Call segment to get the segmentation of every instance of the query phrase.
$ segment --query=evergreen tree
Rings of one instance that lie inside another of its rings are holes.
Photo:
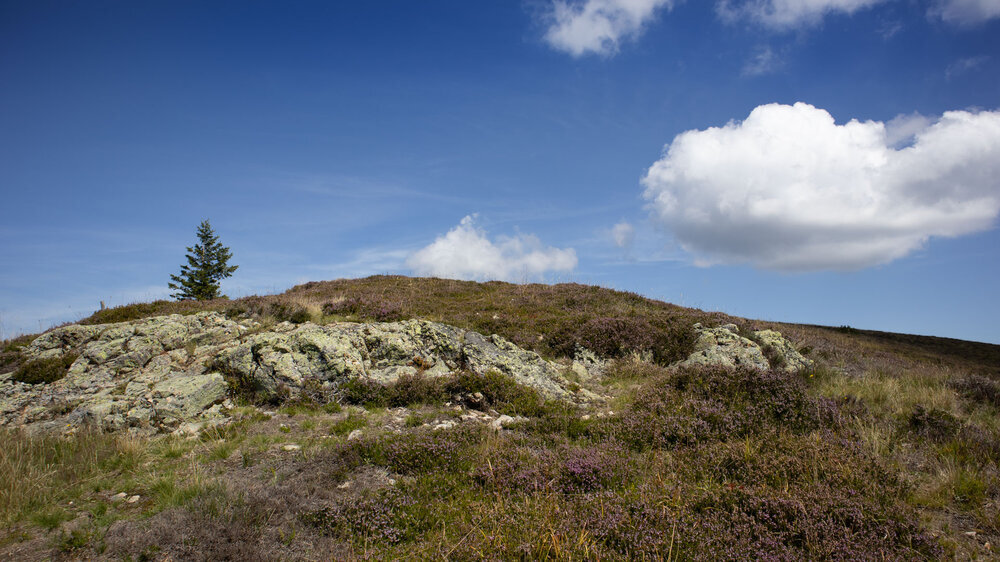
[[[227,266],[228,262],[232,255],[228,247],[221,245],[208,220],[204,220],[196,231],[200,242],[193,247],[187,247],[187,265],[182,265],[180,275],[171,275],[172,282],[168,284],[169,288],[178,291],[170,296],[178,300],[207,300],[219,297],[220,280],[231,276],[238,266]]]

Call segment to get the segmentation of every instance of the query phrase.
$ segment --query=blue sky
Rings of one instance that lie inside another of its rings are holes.
[[[1000,231],[1000,0],[684,0],[373,2],[116,1],[56,2],[0,2],[0,325],[3,338],[89,315],[102,300],[112,305],[165,297],[200,221],[208,217],[240,268],[222,287],[230,297],[277,292],[304,281],[392,273],[519,281],[575,281],[634,291],[670,302],[754,318],[920,333],[1000,343]]]

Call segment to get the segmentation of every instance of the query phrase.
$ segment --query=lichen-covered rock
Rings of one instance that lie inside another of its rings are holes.
[[[341,323],[319,326],[307,323],[283,333],[268,332],[253,336],[235,347],[223,350],[216,356],[213,365],[239,384],[245,384],[261,398],[277,400],[286,395],[295,398],[305,387],[331,389],[345,379],[363,378],[383,384],[392,383],[402,376],[422,373],[426,376],[442,376],[464,368],[480,373],[495,371],[511,376],[519,383],[533,387],[546,397],[576,401],[588,401],[596,398],[585,391],[573,392],[558,366],[495,335],[488,337],[442,324],[419,320],[408,320],[399,322],[363,324]]]
[[[760,347],[753,341],[738,334],[738,328],[734,325],[727,325],[714,328],[705,328],[696,323],[695,328],[699,335],[695,345],[695,350],[678,366],[717,365],[727,367],[748,367],[766,371],[770,366]]]
[[[727,367],[743,366],[762,370],[776,369],[791,373],[797,372],[812,365],[811,361],[802,356],[781,333],[773,330],[765,330],[753,332],[753,339],[740,336],[738,327],[734,324],[727,324],[713,328],[706,328],[697,323],[694,327],[699,336],[694,351],[687,358],[676,366],[717,365]]]
[[[213,405],[222,402],[227,396],[228,388],[222,376],[218,373],[211,373],[203,375],[188,376],[184,375],[172,377],[154,385],[152,392],[153,412],[162,420],[169,425],[169,421],[181,422],[195,417]]]
[[[205,374],[204,361],[217,350],[216,345],[234,345],[249,328],[215,313],[201,313],[188,316],[174,315],[121,323],[90,326],[71,325],[55,329],[37,338],[22,351],[28,360],[58,356],[71,351],[80,354],[62,379],[48,384],[28,385],[7,379],[0,381],[0,425],[26,425],[36,429],[72,429],[88,423],[109,430],[132,428],[143,431],[168,431],[181,420],[200,417],[227,394],[227,386],[219,373]]]
[[[801,355],[790,342],[780,332],[773,330],[764,330],[754,332],[755,337],[760,341],[766,353],[771,359],[771,368],[779,369],[789,373],[793,373],[808,368],[812,365],[812,361]]]
[[[70,429],[89,423],[107,430],[170,431],[216,423],[225,412],[220,403],[233,391],[251,390],[254,396],[276,402],[303,394],[328,391],[332,397],[344,381],[361,378],[388,385],[405,375],[443,376],[464,368],[480,374],[495,370],[537,390],[544,397],[586,403],[598,397],[570,382],[563,375],[564,368],[497,336],[487,336],[438,323],[419,320],[373,324],[339,323],[327,325],[281,323],[265,331],[250,321],[242,324],[217,313],[209,312],[186,316],[174,315],[106,325],[60,327],[37,338],[23,351],[27,359],[58,357],[70,352],[79,354],[63,378],[48,384],[28,385],[0,376],[0,425],[28,425],[35,429]]]

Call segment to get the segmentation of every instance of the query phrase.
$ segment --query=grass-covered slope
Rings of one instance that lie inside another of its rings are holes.
[[[989,559],[1000,536],[1000,420],[997,346],[943,339],[748,321],[686,309],[625,293],[578,285],[519,285],[385,277],[304,284],[281,295],[204,303],[150,303],[102,311],[87,321],[98,323],[207,308],[272,321],[388,320],[418,316],[504,337],[553,358],[572,355],[579,344],[610,360],[597,388],[611,399],[602,406],[584,410],[544,399],[504,377],[457,376],[444,380],[404,379],[387,389],[361,389],[335,404],[296,403],[266,412],[246,403],[230,426],[205,431],[197,438],[133,438],[123,434],[30,435],[7,428],[0,437],[0,559],[453,559],[608,560]],[[688,354],[693,344],[692,323],[735,322],[747,328],[777,328],[817,363],[812,370],[797,375],[716,368],[672,370],[665,365]],[[8,367],[17,362],[18,341],[4,343]]]

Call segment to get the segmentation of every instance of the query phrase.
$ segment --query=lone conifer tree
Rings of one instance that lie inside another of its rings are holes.
[[[170,296],[178,300],[207,300],[219,297],[220,280],[231,276],[238,266],[227,266],[228,262],[232,255],[228,247],[221,245],[208,220],[204,220],[196,231],[200,242],[193,247],[187,247],[187,265],[182,265],[180,275],[171,275],[172,282],[167,287],[178,291]]]

